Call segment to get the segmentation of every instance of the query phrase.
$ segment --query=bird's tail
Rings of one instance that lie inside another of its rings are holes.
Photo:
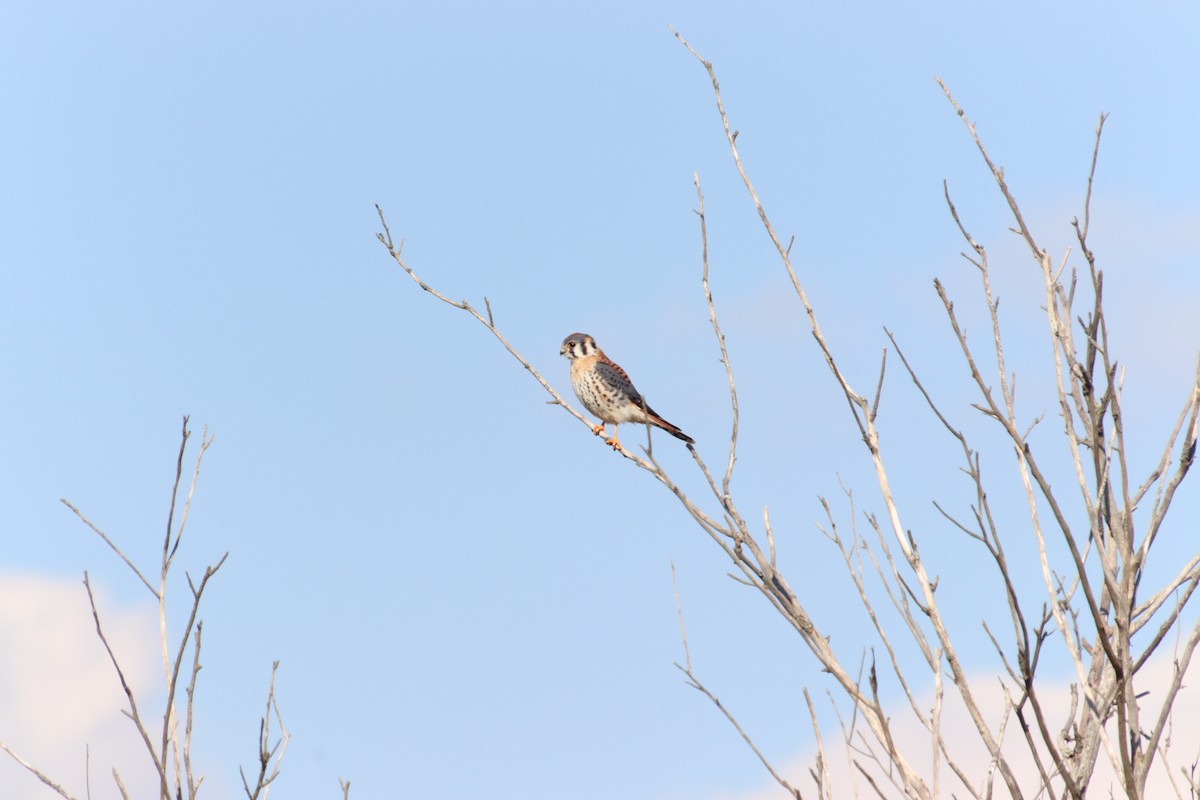
[[[689,444],[694,444],[695,440],[685,434],[681,429],[655,414],[651,410],[650,414],[652,423],[677,438]]]

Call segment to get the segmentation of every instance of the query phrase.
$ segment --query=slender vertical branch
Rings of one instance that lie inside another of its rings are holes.
[[[85,570],[83,583],[86,589],[97,635],[103,645],[116,674],[129,706],[127,714],[134,724],[147,750],[159,778],[162,796],[167,799],[170,795],[165,754],[165,748],[161,753],[156,751],[139,711],[135,695],[130,686],[104,631],[88,574]]]
[[[693,173],[698,201],[697,214],[700,222],[702,253],[702,285],[706,300],[710,319],[719,348],[722,362],[728,379],[732,412],[732,425],[727,466],[722,483],[723,496],[730,496],[730,484],[735,463],[739,424],[739,409],[736,385],[727,350],[725,337],[719,325],[709,281],[709,269],[707,227],[703,196],[698,173]]]

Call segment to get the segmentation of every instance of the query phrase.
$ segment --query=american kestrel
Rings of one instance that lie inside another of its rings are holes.
[[[593,426],[593,434],[605,435],[604,423],[614,424],[613,437],[604,439],[614,450],[623,449],[617,438],[617,426],[622,423],[651,424],[690,444],[695,441],[674,425],[664,419],[648,406],[623,369],[604,354],[590,335],[572,332],[563,342],[559,353],[569,359],[572,386],[579,400],[590,412],[601,420],[602,424]]]

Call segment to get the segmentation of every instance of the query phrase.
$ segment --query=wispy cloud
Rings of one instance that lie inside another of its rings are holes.
[[[1200,692],[1188,688],[1186,683],[1176,702],[1170,736],[1165,738],[1165,752],[1160,752],[1148,783],[1146,797],[1164,797],[1189,796],[1186,778],[1181,775],[1200,757]],[[989,770],[989,761],[965,709],[956,700],[952,686],[947,684],[941,732],[954,759],[979,790]],[[874,792],[851,763],[856,758],[883,788],[890,785],[879,769],[861,751],[852,753],[840,738],[840,731],[824,729],[826,764],[835,797],[874,797]],[[929,732],[914,719],[908,708],[896,707],[891,717],[893,735],[912,764],[932,788],[934,772]],[[1138,690],[1143,693],[1141,708],[1147,726],[1152,724],[1163,695],[1159,688],[1168,685],[1174,670],[1173,654],[1165,653],[1153,660],[1139,673]],[[1023,788],[1038,786],[1038,776],[1016,719],[1010,719],[1002,742]],[[972,677],[972,690],[994,733],[1003,713],[1004,697],[996,678],[978,673]],[[817,753],[815,748],[776,766],[788,781],[807,795],[815,787],[808,771],[814,768]],[[1070,703],[1070,683],[1049,681],[1039,691],[1051,725],[1060,724]],[[1089,794],[1125,796],[1116,773],[1102,748]],[[768,800],[782,796],[780,787],[765,776],[761,786],[748,792],[711,794],[705,800]],[[943,759],[937,765],[941,783],[937,797],[964,796],[961,786]],[[918,708],[933,708],[933,696],[929,694],[918,700]],[[1003,787],[998,774],[993,783]]]
[[[154,794],[154,781],[146,751],[131,722],[120,712],[129,707],[116,675],[98,636],[82,582],[0,572],[0,740],[77,797],[87,796],[89,783],[94,797],[115,796],[112,772],[116,768],[132,797]],[[104,629],[144,714],[156,712],[156,679],[157,625],[151,609],[120,607],[95,586]],[[0,752],[0,783],[8,800],[45,800],[49,790],[7,755]]]

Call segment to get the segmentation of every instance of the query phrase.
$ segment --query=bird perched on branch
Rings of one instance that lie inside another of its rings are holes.
[[[614,424],[613,437],[604,439],[614,450],[623,449],[617,437],[617,425],[624,423],[652,424],[691,445],[694,441],[677,427],[664,419],[651,409],[622,368],[606,356],[589,334],[571,333],[562,343],[560,354],[569,359],[572,386],[579,400],[590,412],[601,420],[602,424],[593,426],[593,434],[605,436],[605,423]]]

